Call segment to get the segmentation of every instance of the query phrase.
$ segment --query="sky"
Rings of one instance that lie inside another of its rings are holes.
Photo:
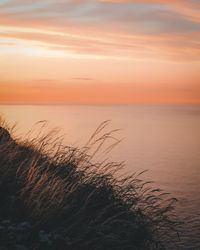
[[[172,103],[200,103],[200,0],[74,0],[0,0],[0,104],[47,103],[153,103],[167,102]]]

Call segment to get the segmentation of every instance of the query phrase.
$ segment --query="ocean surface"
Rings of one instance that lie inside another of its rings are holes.
[[[16,134],[23,137],[33,127],[35,123],[41,120],[49,120],[49,127],[60,127],[60,133],[65,135],[64,143],[74,146],[84,146],[87,141],[99,124],[106,120],[111,120],[105,131],[116,129],[121,129],[113,134],[118,139],[124,139],[108,154],[102,153],[97,157],[107,158],[110,160],[125,162],[125,167],[122,171],[130,173],[135,171],[138,173],[144,170],[149,170],[143,176],[144,180],[154,181],[154,185],[171,194],[178,199],[177,212],[181,218],[190,217],[193,221],[186,224],[184,233],[181,237],[181,250],[187,249],[200,250],[200,105],[194,104],[93,104],[89,105],[73,104],[67,105],[0,105],[0,112],[11,125],[17,122],[17,127]]]

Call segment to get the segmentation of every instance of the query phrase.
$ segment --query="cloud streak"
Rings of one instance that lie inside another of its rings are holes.
[[[178,59],[195,60],[199,60],[200,32],[200,4],[190,1],[166,1],[158,0],[140,1],[139,5],[137,1],[105,1],[65,1],[61,0],[57,1],[48,0],[40,1],[33,1],[15,0],[1,3],[0,8],[0,21],[5,30],[0,30],[1,38],[17,39],[29,42],[43,42],[45,47],[51,50],[62,50],[74,54],[97,56],[141,57],[155,57],[174,60]]]
[[[194,86],[199,85],[200,75],[200,2],[193,0],[97,0],[1,0],[0,5],[0,56],[1,79],[5,83],[0,85],[1,98],[6,101],[9,95],[10,100],[17,100],[21,98],[24,100],[41,101],[46,92],[45,100],[64,101],[73,101],[73,97],[77,101],[121,101],[141,100],[158,101],[166,100],[177,101],[198,101],[199,89]]]
[[[80,77],[74,77],[76,78],[72,78],[72,80],[85,81],[94,81],[96,80],[92,78]]]
[[[40,47],[52,50],[63,51],[63,53],[70,53],[76,55],[90,55],[121,58],[156,58],[162,58],[170,60],[199,60],[199,48],[200,50],[199,34],[191,31],[189,35],[193,36],[193,40],[189,37],[185,35],[176,35],[166,34],[161,36],[155,37],[155,35],[147,35],[149,34],[142,35],[138,34],[134,35],[126,33],[127,34],[118,34],[112,33],[108,34],[104,34],[104,38],[87,36],[76,36],[72,33],[55,32],[55,34],[50,32],[43,33],[37,30],[28,32],[22,28],[18,29],[10,28],[7,31],[6,28],[0,32],[0,38],[7,38],[7,43],[13,45],[12,41],[16,41],[17,49],[19,46],[21,41],[25,45],[36,48]]]

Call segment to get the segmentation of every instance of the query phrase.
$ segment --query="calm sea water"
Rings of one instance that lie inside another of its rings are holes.
[[[17,134],[25,135],[35,123],[40,120],[48,120],[52,127],[55,126],[61,128],[61,132],[65,134],[65,143],[82,147],[100,123],[106,120],[112,120],[107,130],[122,129],[114,135],[119,139],[124,138],[122,142],[108,155],[104,155],[105,159],[109,156],[110,160],[121,161],[125,161],[126,165],[124,171],[129,172],[135,171],[140,172],[147,169],[149,170],[142,178],[154,181],[156,186],[170,193],[179,200],[177,211],[181,217],[189,216],[193,219],[193,223],[188,223],[185,227],[185,233],[181,237],[182,244],[180,249],[200,249],[200,143],[200,105],[186,104],[124,104],[94,105],[59,105],[55,106],[33,105],[0,105],[0,111],[11,125],[16,121],[18,125]]]

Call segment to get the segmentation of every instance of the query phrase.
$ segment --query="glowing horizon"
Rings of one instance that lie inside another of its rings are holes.
[[[189,0],[144,0],[140,1],[132,0],[60,0],[56,1],[50,0],[1,0],[0,5],[0,54],[0,104],[21,103],[122,103],[139,102],[200,103],[200,2]]]

